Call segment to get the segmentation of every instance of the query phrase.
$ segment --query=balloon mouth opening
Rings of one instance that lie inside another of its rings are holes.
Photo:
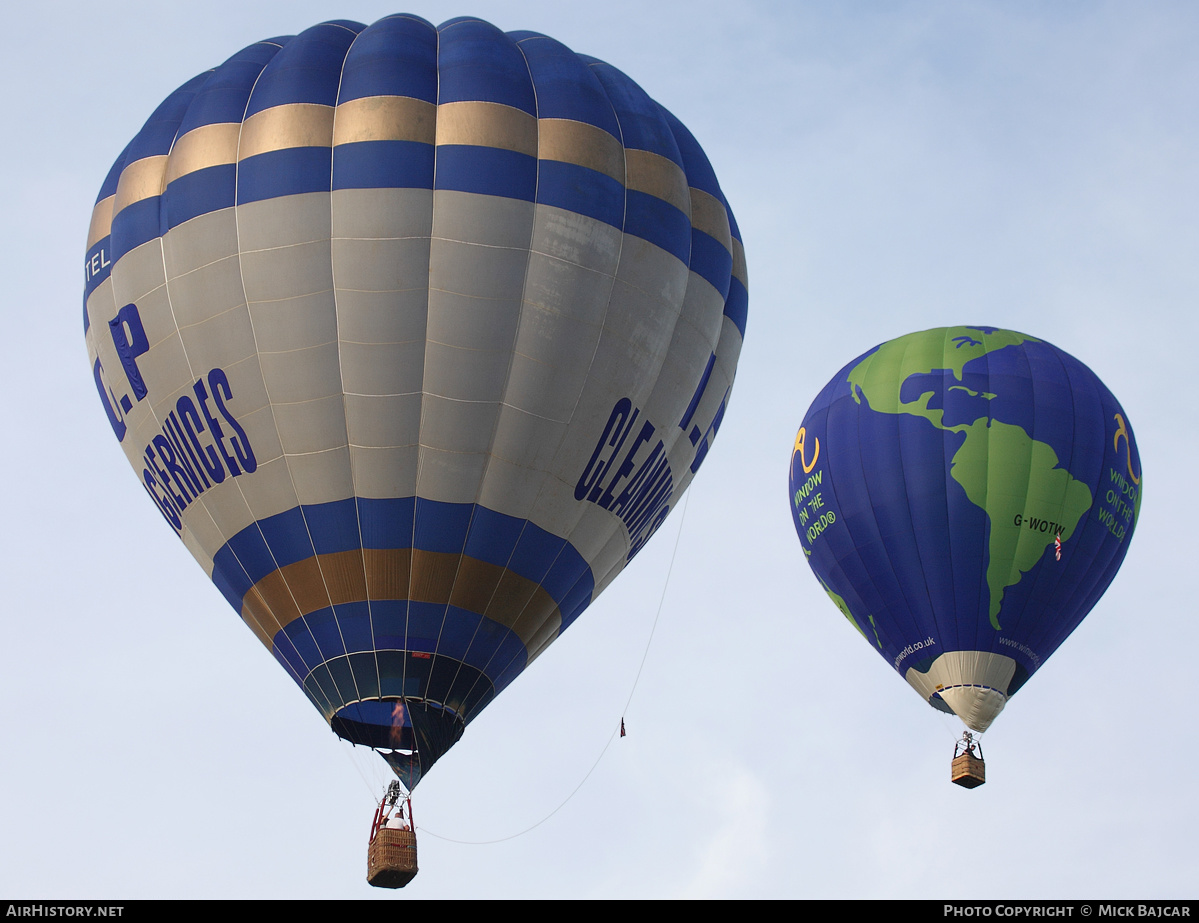
[[[421,729],[437,724],[440,731],[456,740],[461,734],[466,722],[457,712],[445,705],[426,700],[398,699],[365,700],[342,706],[330,719],[330,727],[340,738],[349,742],[379,750],[399,750],[414,751],[420,748]]]
[[[1004,708],[1018,664],[1014,659],[1005,655],[979,651],[949,651],[921,663],[922,669],[909,668],[905,676],[909,684],[931,705],[939,710],[957,715],[971,729],[980,733],[986,730]]]
[[[991,687],[971,684],[965,684],[941,689],[929,699],[929,704],[943,712],[956,715],[968,728],[980,734],[986,731],[1005,706],[1008,698],[1002,691]]]

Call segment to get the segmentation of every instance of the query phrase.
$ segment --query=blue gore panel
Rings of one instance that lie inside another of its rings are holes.
[[[669,203],[649,194],[630,189],[627,193],[627,208],[624,232],[643,239],[674,255],[685,264],[689,264],[691,245],[691,225],[687,215]]]
[[[301,506],[317,554],[327,554],[360,549],[362,545],[359,528],[357,505],[353,498],[314,505]]]
[[[476,506],[463,552],[467,556],[503,567],[508,567],[517,542],[526,525],[526,521],[494,512],[480,506]]]
[[[202,86],[209,76],[208,71],[191,79],[162,102],[125,150],[125,166],[147,157],[168,154],[173,146],[182,119],[198,88]]]
[[[671,113],[659,106],[662,116],[669,126],[679,150],[689,186],[704,191],[723,203],[724,197],[708,158],[689,130]]]
[[[316,649],[316,662],[327,661],[348,652],[342,638],[338,620],[332,608],[325,608],[308,614],[291,624],[301,626],[300,635],[307,635]]]
[[[479,614],[448,605],[441,607],[442,620],[437,637],[435,651],[458,660],[464,660],[465,653],[482,620]]]
[[[380,549],[414,547],[414,527],[415,497],[380,499],[356,498],[363,548]]]
[[[658,154],[671,160],[682,168],[684,164],[672,131],[663,114],[665,110],[656,103],[636,84],[620,71],[602,62],[595,62],[591,69],[604,88],[614,110],[620,126],[620,137],[626,149],[646,150]]]
[[[555,563],[568,545],[567,541],[535,526],[530,522],[522,530],[507,567],[515,572],[542,585],[555,601],[560,602],[567,587],[564,580],[552,584],[547,578]]]
[[[454,606],[448,606],[446,614],[446,619],[438,645],[438,654],[446,653],[472,666],[483,674],[490,674],[493,665],[507,664],[516,657],[527,661],[527,650],[524,644],[514,632],[499,623]]]
[[[729,290],[732,266],[732,255],[720,242],[703,231],[693,228],[691,238],[692,244],[691,248],[690,269],[712,284],[726,301]]]
[[[528,652],[524,644],[512,630],[491,619],[481,617],[475,625],[473,636],[464,639],[466,647],[462,659],[489,677],[494,685],[497,678],[495,674],[515,663],[519,663],[518,673],[527,664]],[[451,606],[447,623],[447,629],[451,624],[460,625],[464,629],[469,623],[467,611]]]
[[[114,264],[127,253],[144,244],[161,236],[162,232],[160,209],[161,196],[153,196],[133,203],[122,209],[113,219],[110,240],[112,252],[109,258]]]
[[[500,657],[498,656],[488,672],[489,676],[493,677],[492,681],[495,693],[497,694],[509,685],[527,667],[527,656],[522,647],[522,651],[511,659],[507,664],[499,663]]]
[[[274,570],[314,556],[314,549],[300,508],[295,508],[264,519],[240,532],[236,538],[245,537],[244,544],[237,548],[238,558],[256,582]],[[255,536],[254,532],[260,532],[260,538]]]
[[[387,625],[389,635],[397,638],[401,636],[397,630],[402,627],[404,641],[403,648],[410,651],[436,652],[438,648],[438,640],[445,618],[447,606],[441,604],[412,601],[407,601],[406,625]]]
[[[308,29],[291,39],[267,64],[255,86],[245,114],[245,118],[269,108],[292,103],[312,103],[332,106],[336,104],[342,66],[349,48],[358,32],[366,27],[359,24],[325,23]]]
[[[304,660],[285,631],[278,631],[272,640],[271,650],[274,657],[287,671],[297,683],[302,684],[310,669],[309,665]]]
[[[368,652],[374,650],[374,640],[372,630],[372,616],[371,605],[364,601],[341,603],[329,610],[335,618],[340,641],[348,652]]]
[[[253,156],[239,162],[237,177],[237,198],[239,203],[243,203],[312,192],[326,192],[330,191],[332,150],[328,147],[302,147],[271,151]]]
[[[221,583],[237,593],[236,601],[231,601],[236,611],[241,612],[243,596],[256,582],[282,565],[275,562],[266,543],[259,523],[254,523],[240,531],[223,546],[214,557],[213,580],[217,582],[217,575],[221,574]],[[300,523],[298,508],[281,515],[292,517],[290,521]]]
[[[518,47],[525,57],[536,89],[537,114],[539,118],[569,119],[594,125],[619,138],[620,128],[604,88],[587,63],[565,46],[551,38],[533,33],[511,33],[510,37],[518,41]]]
[[[193,218],[225,208],[233,207],[236,203],[237,168],[235,164],[221,164],[185,174],[169,184],[162,198],[163,224],[167,231]]]
[[[116,160],[106,175],[96,199],[96,203],[115,195],[121,173],[128,160],[128,154],[133,142],[129,143]]]
[[[253,585],[254,581],[250,579],[227,542],[214,558],[214,564],[211,579],[233,609],[241,614],[244,596]]]
[[[239,123],[243,121],[250,94],[264,67],[281,49],[277,43],[259,42],[242,50],[214,70],[196,93],[183,118],[179,128],[180,135],[200,126],[223,123]]]
[[[431,552],[462,554],[473,510],[470,504],[448,504],[418,499],[416,508],[414,542],[414,547]]]
[[[436,104],[437,82],[437,33],[432,24],[418,17],[405,14],[380,19],[360,33],[346,56],[339,93],[339,102],[374,96],[406,96]]]
[[[412,647],[413,640],[420,632],[416,630],[409,611],[412,604],[406,600],[372,600],[370,604],[374,631],[374,645],[377,650],[432,650],[433,641],[427,641],[426,646]],[[437,614],[443,607],[432,607],[432,618],[430,625],[435,637]],[[418,620],[421,616],[419,612],[414,615]]]
[[[473,145],[438,145],[436,149],[436,165],[435,188],[534,201],[536,193],[537,161],[534,157],[515,151]]]
[[[276,633],[273,643],[278,651],[294,651],[292,663],[307,676],[323,662],[317,641],[309,630],[305,619],[297,619],[281,632]]]
[[[567,616],[572,620],[591,602],[591,595],[594,589],[594,580],[590,567],[572,546],[565,544],[549,573],[541,584],[558,604],[563,612],[564,628],[567,623]]]
[[[461,101],[487,101],[511,106],[532,115],[537,114],[535,97],[525,57],[510,38],[491,24],[476,19],[460,18],[439,26],[438,73],[439,80],[438,99],[439,104]]]
[[[356,142],[337,145],[333,150],[332,189],[363,188],[412,188],[433,189],[435,150],[434,145],[413,141],[391,140]]]
[[[559,161],[541,160],[537,162],[538,178],[536,194],[538,203],[556,207],[589,217],[617,228],[624,228],[625,190],[623,185],[605,174],[574,164]]]
[[[578,573],[577,579],[559,603],[562,614],[561,632],[565,630],[591,603],[594,591],[594,579],[590,569],[584,562],[585,570]],[[567,573],[568,569],[564,566],[559,576]]]

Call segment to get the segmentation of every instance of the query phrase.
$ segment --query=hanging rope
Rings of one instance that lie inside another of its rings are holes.
[[[560,804],[538,821],[521,831],[495,839],[483,841],[471,841],[454,839],[434,832],[423,826],[419,829],[422,834],[433,836],[444,841],[465,845],[491,845],[514,839],[527,834],[547,821],[566,805],[583,786],[598,766],[617,733],[614,731],[609,737],[593,764],[573,790],[566,797]]]
[[[500,838],[482,841],[459,840],[436,833],[423,826],[419,829],[423,835],[429,835],[444,841],[464,845],[491,845],[511,840],[527,834],[547,821],[562,809],[583,787],[599,765],[613,741],[623,728],[623,715],[620,725],[613,730],[593,763],[573,790],[552,810],[539,820],[523,830]],[[682,533],[691,490],[684,494],[683,506],[679,518],[679,526],[659,602],[639,667],[623,710],[627,712],[645,666],[649,650],[663,607]]]
[[[684,496],[683,508],[680,514],[680,523],[658,606],[654,618],[639,667],[623,711],[627,712],[638,684],[647,659],[651,643],[662,611],[680,540],[690,496],[690,489]]]

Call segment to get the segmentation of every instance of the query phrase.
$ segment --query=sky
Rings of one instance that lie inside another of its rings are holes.
[[[1183,2],[604,2],[426,2],[404,10],[368,2],[49,3],[8,10],[9,38],[0,61],[9,141],[0,152],[9,187],[3,233],[11,338],[0,371],[6,402],[0,489],[3,655],[0,689],[0,896],[19,898],[1181,898],[1194,898],[1199,854],[1194,659],[1199,640],[1193,597],[1195,397],[1199,228],[1199,8]],[[537,30],[622,69],[687,125],[706,150],[743,234],[750,281],[747,335],[728,414],[699,478],[652,542],[572,627],[476,720],[415,793],[421,872],[404,892],[375,891],[364,882],[370,816],[388,778],[378,757],[340,742],[168,531],[115,444],[91,379],[80,323],[81,267],[91,207],[109,166],[160,100],[178,85],[252,42],[336,18],[369,22],[402,10],[438,23],[469,12],[508,30]],[[984,739],[988,784],[971,792],[949,784],[948,765],[960,724],[928,707],[845,623],[806,566],[788,513],[786,478],[795,431],[814,396],[849,359],[894,336],[952,323],[1003,326],[1049,340],[1091,366],[1121,402],[1137,435],[1147,490],[1124,567],[1089,617],[1011,702]]]

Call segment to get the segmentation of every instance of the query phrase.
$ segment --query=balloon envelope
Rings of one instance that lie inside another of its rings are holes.
[[[113,430],[151,501],[232,605],[343,739],[403,751],[392,763],[411,787],[487,704],[580,614],[657,529],[699,468],[724,415],[746,322],[746,275],[738,231],[705,155],[685,128],[622,73],[533,32],[504,33],[474,18],[433,25],[399,14],[369,25],[338,21],[252,45],[171,93],[116,161],[96,200],[85,263],[84,327],[96,385]]]
[[[1079,624],[1110,583],[1125,556],[1141,503],[1141,470],[1135,439],[1126,414],[1104,384],[1083,363],[1040,339],[992,327],[948,327],[911,334],[882,344],[844,367],[814,400],[798,433],[790,466],[790,506],[802,547],[815,574],[843,614],[922,697],[941,710],[957,713],[969,727],[983,731],[1013,695]]]

